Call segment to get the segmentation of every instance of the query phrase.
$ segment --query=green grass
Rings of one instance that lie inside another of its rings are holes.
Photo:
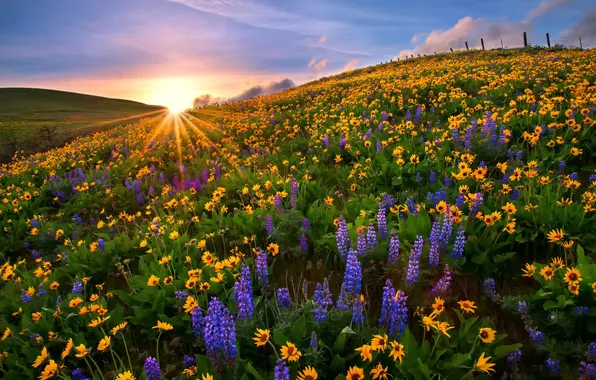
[[[9,161],[16,151],[22,151],[26,154],[32,154],[60,146],[74,138],[94,132],[101,131],[123,124],[134,123],[147,113],[160,111],[165,108],[127,100],[108,98],[76,93],[43,89],[25,88],[0,88],[0,163]]]

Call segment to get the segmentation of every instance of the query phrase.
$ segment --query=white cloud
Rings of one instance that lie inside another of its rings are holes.
[[[465,48],[466,40],[471,48],[477,48],[481,46],[480,39],[484,38],[486,49],[500,46],[501,40],[505,47],[516,47],[523,46],[523,32],[531,32],[533,28],[532,22],[538,18],[543,16],[559,6],[571,3],[574,0],[542,0],[536,8],[532,9],[522,21],[515,22],[507,19],[491,20],[484,18],[474,18],[467,16],[460,18],[454,26],[446,30],[432,30],[422,42],[412,49],[403,50],[399,52],[400,57],[416,54],[429,54],[447,51],[451,48],[455,50]],[[412,38],[411,43],[419,43],[422,33],[416,33]]]
[[[327,35],[323,35],[318,41],[319,46],[320,45],[323,45],[325,43],[327,39]]]
[[[530,11],[526,17],[525,21],[529,22],[533,21],[538,18],[541,17],[550,12],[554,9],[559,6],[568,4],[573,3],[574,0],[542,0],[536,8]]]
[[[587,43],[591,38],[593,43],[596,38],[596,9],[594,9],[589,12],[580,20],[573,26],[569,29],[563,33],[563,37],[565,38],[572,39],[570,38],[576,39],[580,37],[584,39]]]
[[[356,59],[352,59],[345,64],[342,70],[343,71],[348,71],[352,70],[358,65],[360,61]]]

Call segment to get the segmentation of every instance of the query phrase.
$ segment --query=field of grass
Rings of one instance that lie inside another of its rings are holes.
[[[26,155],[39,152],[60,146],[76,137],[99,131],[103,131],[118,125],[138,122],[140,118],[152,112],[161,111],[164,107],[152,106],[141,103],[126,100],[114,99],[68,92],[42,89],[22,88],[0,88],[0,163],[6,163],[12,158],[15,152],[22,151]]]
[[[446,54],[354,70],[275,94],[175,115],[144,118],[141,122],[74,140],[63,147],[0,166],[0,371],[6,379],[232,379],[250,380],[477,379],[593,379],[596,371],[596,75],[596,51],[531,49]]]

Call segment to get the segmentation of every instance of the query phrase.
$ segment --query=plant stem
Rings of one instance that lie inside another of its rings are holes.
[[[121,336],[122,336],[125,349],[129,364],[131,371],[132,369],[132,365],[130,357],[129,352],[126,341],[126,339],[121,330]]]

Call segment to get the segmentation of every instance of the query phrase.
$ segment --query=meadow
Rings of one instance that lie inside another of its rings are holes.
[[[125,123],[137,122],[145,116],[155,116],[165,108],[126,100],[114,99],[68,92],[33,88],[0,88],[0,163],[4,163],[36,153],[59,147],[75,138],[97,132],[101,132]]]
[[[354,70],[271,95],[152,118],[72,141],[63,147],[14,160],[0,167],[0,252],[2,256],[0,291],[0,371],[5,379],[203,379],[282,380],[445,379],[494,378],[515,379],[594,379],[596,370],[596,134],[596,50],[528,49],[444,54]]]

